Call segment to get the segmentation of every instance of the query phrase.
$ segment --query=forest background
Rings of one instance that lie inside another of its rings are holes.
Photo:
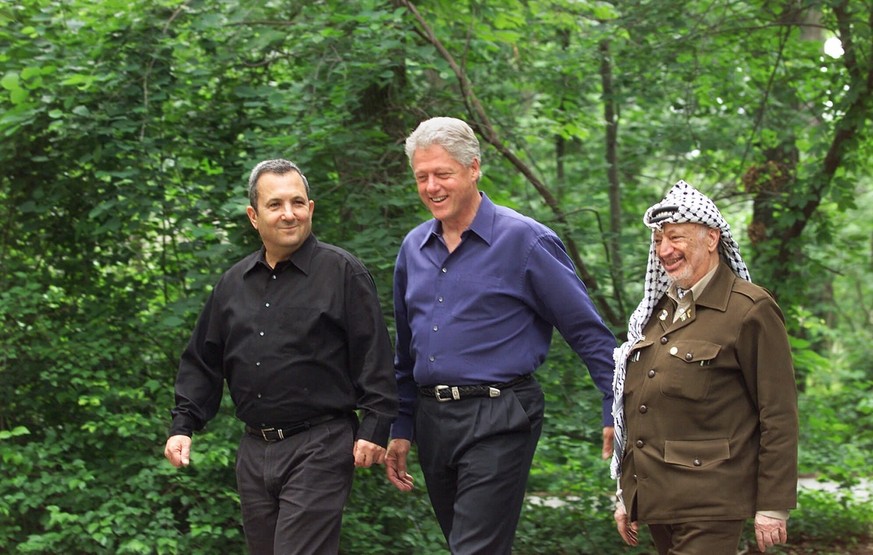
[[[541,220],[561,235],[604,319],[620,339],[641,295],[649,238],[640,216],[679,178],[711,195],[731,222],[755,281],[773,291],[785,313],[795,358],[801,415],[800,472],[834,484],[835,492],[802,489],[784,553],[861,553],[871,534],[871,499],[851,492],[870,477],[869,455],[873,447],[871,325],[873,318],[873,138],[870,134],[873,81],[873,4],[868,0],[634,0],[609,2],[589,0],[309,0],[21,0],[0,7],[0,553],[243,553],[244,547],[232,470],[240,428],[226,397],[222,412],[195,441],[192,467],[177,472],[162,458],[177,362],[204,299],[221,272],[260,243],[244,216],[246,174],[262,158],[287,157],[302,166],[314,188],[316,235],[356,253],[372,271],[391,323],[391,272],[403,234],[428,216],[420,205],[401,142],[420,120],[437,115],[459,116],[473,124],[483,145],[483,190],[496,201]],[[537,374],[547,391],[547,421],[529,482],[530,498],[516,539],[517,554],[648,553],[622,545],[613,527],[608,464],[599,458],[598,396],[579,360],[557,336],[549,360]],[[380,468],[358,471],[343,528],[343,554],[444,553],[445,548],[414,463],[418,490],[404,496],[389,486]]]

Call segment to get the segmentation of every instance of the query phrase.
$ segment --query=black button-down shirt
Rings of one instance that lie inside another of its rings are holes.
[[[271,269],[265,260],[263,248],[231,267],[219,280],[208,299],[181,360],[176,383],[176,402],[170,434],[192,435],[218,412],[225,379],[239,419],[253,427],[282,427],[322,415],[349,413],[360,408],[362,419],[357,437],[385,446],[397,405],[391,345],[373,279],[362,263],[344,250],[309,237],[291,257]]]

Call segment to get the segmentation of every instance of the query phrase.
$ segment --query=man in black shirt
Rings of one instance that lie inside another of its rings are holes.
[[[190,463],[191,436],[218,412],[225,379],[239,418],[246,426],[238,448],[236,471],[248,550],[255,554],[338,553],[342,510],[350,491],[354,468],[384,463],[390,425],[396,414],[397,398],[390,341],[372,277],[360,261],[342,249],[318,241],[311,231],[314,206],[305,176],[295,164],[284,160],[267,160],[257,165],[250,175],[248,216],[264,246],[229,269],[219,280],[208,299],[181,360],[175,387],[176,405],[164,455],[176,468]],[[361,410],[360,424],[354,410]]]

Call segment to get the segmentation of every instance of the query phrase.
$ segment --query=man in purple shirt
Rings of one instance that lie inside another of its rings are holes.
[[[584,361],[597,387],[603,392],[604,459],[612,455],[612,383],[614,338],[597,313],[559,237],[547,227],[508,208],[498,206],[478,190],[481,157],[478,139],[466,122],[452,118],[434,118],[421,123],[405,142],[421,200],[435,218],[415,227],[402,242],[395,267],[394,298],[397,333],[395,367],[400,399],[400,413],[392,428],[386,463],[388,478],[402,492],[413,488],[406,464],[414,438],[431,502],[452,554],[509,555],[523,502],[527,479],[543,423],[544,397],[533,374],[548,354],[553,328],[557,330]]]

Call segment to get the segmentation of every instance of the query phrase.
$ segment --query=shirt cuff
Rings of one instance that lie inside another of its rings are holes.
[[[612,407],[613,403],[611,398],[607,399],[604,399],[602,403],[602,419],[603,427],[614,427],[614,418],[612,414]]]
[[[194,431],[197,427],[193,419],[182,414],[178,414],[174,416],[170,429],[168,432],[168,437],[171,437],[175,435],[183,435],[191,437]]]
[[[359,426],[356,439],[362,439],[383,447],[387,446],[392,419],[379,414],[369,412],[365,412]]]
[[[766,510],[764,511],[757,511],[755,515],[760,515],[772,518],[783,520],[789,520],[789,510]]]
[[[400,415],[395,420],[391,428],[390,437],[394,439],[406,439],[412,441],[413,437],[413,424],[411,418]]]

